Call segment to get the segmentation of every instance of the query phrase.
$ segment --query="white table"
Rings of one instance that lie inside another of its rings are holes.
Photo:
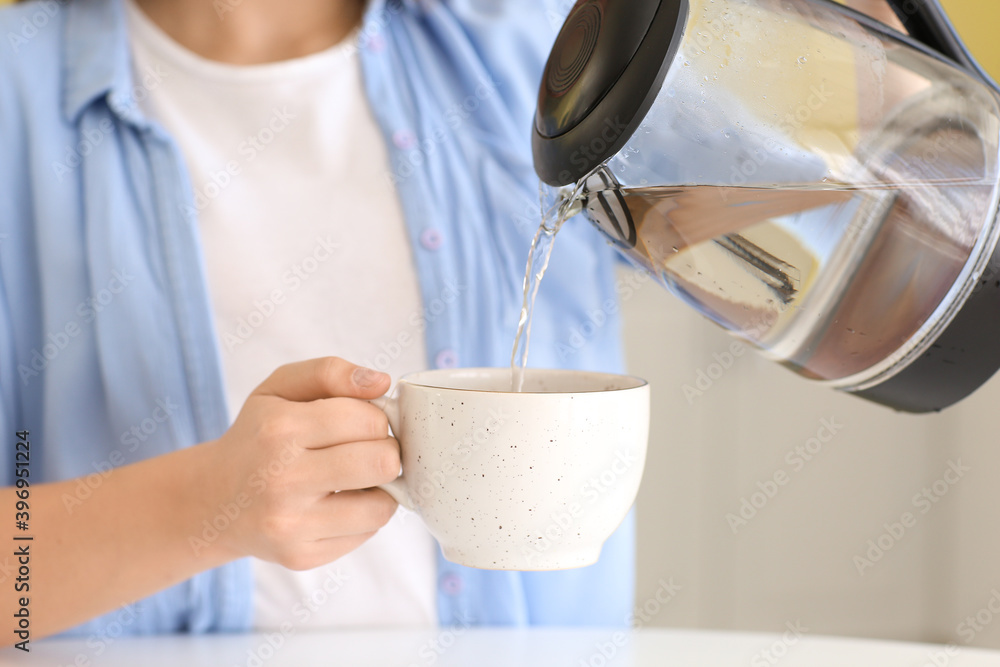
[[[463,631],[359,631],[282,635],[172,636],[117,640],[100,651],[83,640],[32,641],[30,655],[11,649],[0,650],[0,665],[27,665],[97,667],[304,667],[324,665],[351,667],[681,667],[713,666],[770,667],[1000,667],[1000,652],[940,646],[812,636],[675,630],[548,630],[471,629]]]

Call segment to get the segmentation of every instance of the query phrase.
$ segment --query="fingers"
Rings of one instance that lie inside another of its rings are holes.
[[[396,512],[397,504],[388,494],[379,489],[366,489],[345,491],[333,494],[325,494],[317,501],[304,506],[286,504],[270,508],[255,527],[254,537],[261,540],[262,548],[256,549],[254,553],[269,560],[278,560],[283,563],[289,558],[297,558],[312,542],[346,536],[371,534],[386,524]]]
[[[371,488],[395,479],[400,471],[399,443],[388,437],[388,422],[384,412],[367,402],[384,394],[390,386],[389,376],[331,356],[282,366],[255,390],[233,425],[220,440],[233,455],[226,460],[237,467],[236,483],[267,471],[265,488],[256,490],[261,497],[248,515],[253,517],[233,539],[235,551],[280,562],[294,569],[318,566],[355,548],[392,517],[397,503],[385,492]]]
[[[399,446],[395,438],[385,438],[381,440],[347,443],[332,447],[306,452],[303,462],[310,474],[309,480],[300,483],[302,492],[329,493],[337,491],[366,489],[390,482],[398,476],[401,468]]]
[[[339,492],[328,496],[308,509],[302,519],[302,534],[310,537],[311,541],[353,535],[360,535],[374,532],[386,524],[393,516],[397,508],[397,502],[381,489],[365,489]]]
[[[328,496],[324,501],[309,508],[306,512],[284,517],[274,517],[264,526],[264,532],[273,539],[273,548],[262,556],[294,570],[310,569],[331,561],[351,551],[373,535],[393,517],[397,507],[395,501],[381,490],[371,489],[360,491],[346,491]]]
[[[287,428],[279,429],[293,438],[298,446],[308,449],[317,449],[345,443],[385,439],[388,435],[388,421],[383,411],[367,402],[351,398],[333,398],[317,400],[308,403],[286,404],[281,420]]]
[[[301,571],[313,569],[330,563],[358,548],[375,534],[374,532],[323,539],[305,543],[293,553],[280,553],[272,555],[267,559],[278,563],[291,570]]]
[[[276,396],[291,401],[302,402],[334,397],[349,397],[366,400],[377,398],[385,393],[390,385],[390,377],[386,374],[356,365],[337,357],[325,357],[293,363],[278,368],[255,390],[255,394]]]

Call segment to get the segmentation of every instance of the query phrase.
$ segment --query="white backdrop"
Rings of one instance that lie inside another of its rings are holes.
[[[816,385],[749,351],[731,361],[726,355],[734,340],[654,283],[647,282],[624,303],[629,371],[651,381],[653,412],[649,457],[637,507],[639,527],[638,625],[781,630],[794,623],[812,634],[838,634],[1000,647],[1000,459],[995,422],[1000,411],[1000,380],[996,379],[961,405],[934,416],[908,416]],[[702,393],[684,392],[684,384],[696,389],[700,370]]]

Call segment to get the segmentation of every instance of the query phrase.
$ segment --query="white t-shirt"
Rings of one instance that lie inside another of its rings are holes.
[[[129,31],[136,73],[158,67],[163,81],[140,100],[141,107],[176,138],[191,173],[217,330],[220,335],[228,403],[234,417],[250,392],[280,364],[333,354],[389,372],[394,378],[427,367],[423,333],[412,326],[411,314],[422,310],[416,272],[400,204],[385,175],[391,171],[387,151],[364,94],[360,66],[350,38],[323,52],[289,61],[255,66],[233,66],[203,59],[172,40],[133,4],[127,2]],[[389,524],[363,546],[326,567],[299,573],[255,559],[255,628],[273,629],[290,620],[296,627],[436,625],[436,546],[419,518],[401,509]]]

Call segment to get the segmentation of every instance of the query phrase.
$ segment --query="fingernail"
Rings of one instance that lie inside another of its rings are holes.
[[[374,386],[381,382],[385,374],[365,367],[357,367],[353,373],[353,381],[358,387],[365,388]]]

